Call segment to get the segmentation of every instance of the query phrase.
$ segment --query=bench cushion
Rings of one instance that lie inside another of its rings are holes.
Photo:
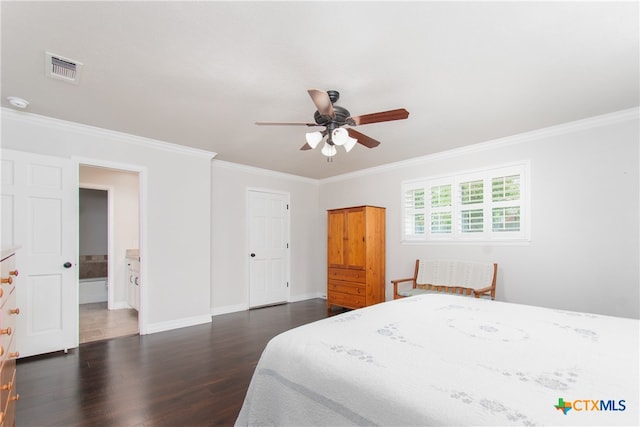
[[[419,268],[416,279],[416,284],[420,285],[427,284],[450,286],[454,286],[477,289],[492,285],[494,272],[494,267],[492,263],[483,263],[453,260],[419,260]]]
[[[403,290],[398,292],[398,295],[405,297],[409,297],[411,296],[427,294],[436,293],[442,293],[434,290],[430,290],[415,288],[410,288],[412,289]]]

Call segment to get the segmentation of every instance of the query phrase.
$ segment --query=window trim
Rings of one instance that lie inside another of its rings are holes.
[[[530,240],[530,161],[521,161],[478,169],[462,171],[450,174],[424,177],[418,179],[406,180],[401,183],[401,244],[528,244]],[[483,179],[483,202],[478,204],[478,208],[483,207],[483,228],[481,232],[464,233],[461,229],[462,225],[461,218],[462,207],[471,205],[462,205],[459,196],[460,183]],[[452,218],[452,233],[433,233],[431,229],[431,217],[430,188],[439,186],[451,184],[452,200],[451,208]],[[408,223],[411,219],[408,215],[409,211],[406,205],[407,199],[407,192],[415,189],[424,188],[424,207],[421,212],[417,210],[412,211],[424,214],[424,234],[405,234]],[[511,201],[492,201],[493,190],[492,183],[493,178],[520,175],[520,196],[518,204]],[[493,209],[516,206],[520,208],[520,230],[516,232],[493,230]]]

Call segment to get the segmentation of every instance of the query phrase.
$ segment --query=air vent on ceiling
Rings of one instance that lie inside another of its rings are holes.
[[[83,63],[48,52],[46,52],[45,59],[46,75],[53,78],[62,80],[71,83],[77,84],[79,79],[80,71]]]

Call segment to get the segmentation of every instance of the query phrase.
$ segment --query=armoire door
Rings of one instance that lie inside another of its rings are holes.
[[[328,214],[328,249],[327,254],[329,267],[346,267],[345,256],[346,227],[344,211],[330,211]]]
[[[346,209],[346,244],[347,246],[345,260],[345,264],[347,268],[356,269],[365,269],[366,265],[366,216],[364,208]]]

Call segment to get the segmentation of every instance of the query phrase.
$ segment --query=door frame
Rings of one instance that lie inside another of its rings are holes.
[[[113,202],[113,195],[114,187],[112,186],[79,182],[78,187],[80,189],[88,189],[106,191],[107,193],[107,261],[107,283],[108,297],[107,306],[108,310],[114,309],[114,297],[113,280],[115,276],[113,262],[110,260],[114,260],[114,252],[113,241],[114,237],[113,220],[114,211]],[[83,163],[78,165],[78,171],[80,165],[89,166]],[[78,236],[80,236],[80,231],[78,227]],[[79,260],[77,264],[79,266]]]
[[[139,236],[140,280],[139,292],[140,296],[138,311],[138,330],[140,335],[148,334],[148,322],[146,314],[147,294],[147,286],[145,280],[147,276],[147,263],[143,262],[147,256],[147,238],[148,234],[147,229],[148,218],[147,199],[147,167],[140,165],[115,162],[99,159],[74,156],[70,159],[73,161],[78,174],[80,165],[91,167],[100,167],[104,168],[138,173],[139,196],[138,205]],[[112,253],[109,253],[108,257],[112,257]],[[79,246],[79,240],[76,244]]]
[[[245,196],[245,226],[246,232],[245,251],[246,255],[245,260],[246,282],[245,290],[247,297],[247,309],[252,308],[250,299],[251,291],[251,286],[250,263],[249,254],[251,250],[251,227],[250,211],[251,193],[256,192],[272,194],[278,195],[286,197],[287,208],[286,228],[288,249],[290,249],[291,233],[290,226],[291,211],[290,192],[256,187],[246,187]],[[286,250],[286,280],[289,285],[286,291],[286,303],[290,302],[291,298],[291,250]]]

